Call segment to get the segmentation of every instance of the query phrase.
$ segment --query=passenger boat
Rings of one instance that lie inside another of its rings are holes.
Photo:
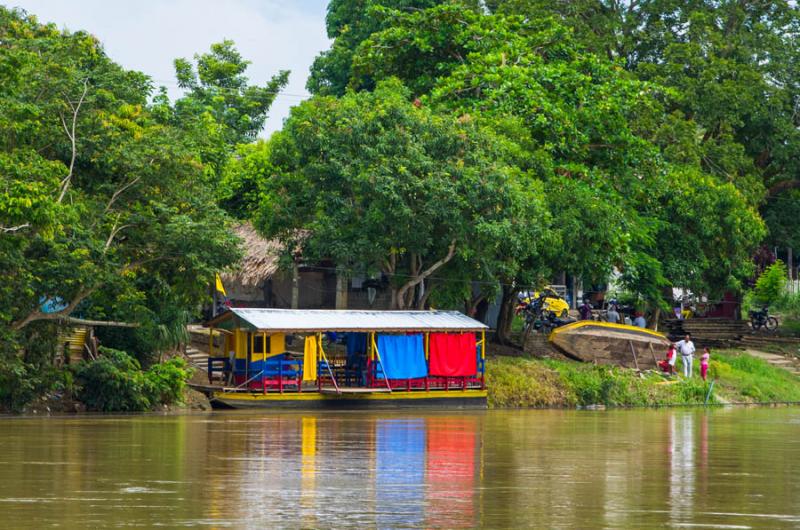
[[[305,310],[233,308],[206,324],[209,330],[208,386],[195,386],[207,394],[213,408],[407,408],[427,407],[450,408],[485,408],[487,395],[485,376],[485,325],[456,311],[397,311]]]
[[[602,364],[611,364],[643,370],[657,367],[657,362],[663,358],[669,346],[670,342],[664,335],[649,329],[626,325],[584,320],[553,329],[548,340],[559,350],[568,356],[581,361]]]

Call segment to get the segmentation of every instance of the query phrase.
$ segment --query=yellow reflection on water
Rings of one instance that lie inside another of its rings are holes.
[[[317,521],[315,514],[316,480],[317,471],[316,466],[317,442],[317,418],[313,416],[301,418],[301,489],[300,504],[303,522],[303,526],[314,526]]]

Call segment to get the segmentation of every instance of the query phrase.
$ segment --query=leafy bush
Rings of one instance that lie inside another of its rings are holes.
[[[31,366],[16,359],[7,360],[3,359],[0,363],[0,403],[4,409],[15,412],[19,411],[29,402],[36,397],[36,386],[32,377],[33,371]]]
[[[786,267],[782,261],[778,260],[770,266],[758,277],[753,292],[752,301],[757,304],[768,305],[772,305],[777,302],[781,298],[785,291],[787,279],[787,271]]]
[[[34,364],[26,362],[18,358],[0,358],[0,410],[15,412],[20,412],[29,403],[39,396],[53,389],[63,385],[58,370],[48,365]]]
[[[782,296],[775,303],[775,309],[783,313],[790,318],[796,320],[800,319],[800,292],[793,293],[789,292],[784,292]]]
[[[75,378],[78,384],[78,398],[86,405],[89,410],[106,412],[119,411],[123,412],[148,410],[159,404],[170,404],[178,401],[185,387],[185,383],[191,372],[183,359],[173,358],[163,363],[155,365],[146,371],[142,371],[138,361],[123,351],[100,347],[102,355],[97,361],[79,363],[75,369]]]

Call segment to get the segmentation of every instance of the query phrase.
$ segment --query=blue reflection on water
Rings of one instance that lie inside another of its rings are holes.
[[[419,527],[424,522],[424,508],[425,440],[426,436],[424,419],[378,419],[376,429],[376,500],[378,512],[377,522],[378,528],[387,528],[401,526]]]

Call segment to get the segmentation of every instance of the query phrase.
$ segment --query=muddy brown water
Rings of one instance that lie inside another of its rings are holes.
[[[214,413],[209,415],[0,419],[0,527],[5,528],[191,527],[206,528],[731,528],[800,528],[800,408],[720,408],[707,410],[695,409],[599,411],[502,411],[416,414],[398,413],[268,414]]]

